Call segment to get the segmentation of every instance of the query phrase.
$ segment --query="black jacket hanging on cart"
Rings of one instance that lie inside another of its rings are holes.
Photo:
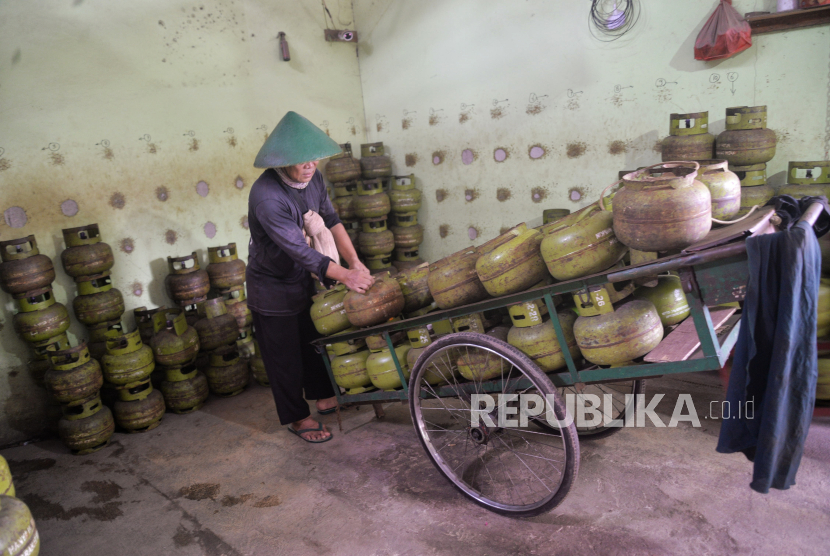
[[[818,290],[821,272],[821,255],[815,233],[808,223],[802,221],[788,230],[746,239],[749,278],[727,395],[732,418],[723,420],[717,450],[722,453],[743,452],[754,464],[751,488],[766,494],[770,488],[786,489],[794,484],[814,407],[817,377],[816,322]]]

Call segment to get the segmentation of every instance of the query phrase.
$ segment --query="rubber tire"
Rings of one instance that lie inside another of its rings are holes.
[[[555,414],[558,419],[563,420],[566,410],[565,405],[551,381],[527,355],[504,341],[480,333],[462,332],[443,336],[428,346],[419,358],[411,372],[409,387],[409,405],[415,431],[424,450],[435,467],[458,491],[477,504],[495,513],[512,517],[532,517],[548,512],[563,502],[574,483],[578,474],[580,457],[578,436],[573,422],[566,428],[561,430],[566,450],[565,463],[559,488],[552,498],[539,507],[524,511],[511,511],[492,506],[471,496],[456,484],[454,480],[444,472],[430,452],[424,439],[421,435],[416,418],[416,404],[418,397],[413,395],[419,378],[424,372],[425,363],[436,352],[443,348],[459,344],[469,344],[492,350],[524,372],[544,395],[553,395],[555,402]]]

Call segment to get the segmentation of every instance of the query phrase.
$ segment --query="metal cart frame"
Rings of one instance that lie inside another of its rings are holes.
[[[615,268],[586,277],[558,283],[446,310],[433,312],[419,317],[395,321],[349,333],[336,334],[336,342],[358,339],[371,335],[382,335],[385,339],[403,387],[393,391],[375,391],[356,394],[342,394],[336,383],[325,345],[333,342],[333,336],[314,341],[323,358],[339,404],[374,404],[378,417],[382,417],[381,402],[408,401],[411,387],[397,357],[390,334],[427,325],[439,320],[450,319],[539,299],[544,299],[560,346],[568,345],[555,308],[553,295],[570,294],[595,286],[653,276],[671,270],[678,271],[688,302],[703,357],[672,362],[642,364],[610,368],[587,367],[579,368],[567,349],[561,350],[568,367],[561,372],[553,372],[546,375],[555,388],[595,383],[628,381],[671,374],[722,369],[738,339],[739,321],[735,319],[720,340],[707,307],[743,300],[749,272],[745,244],[746,234],[736,240],[688,254],[683,253],[621,269]],[[458,397],[458,386],[445,385],[435,388],[436,397]],[[801,219],[814,223],[822,208],[816,202]],[[479,384],[477,392],[495,391],[505,383],[492,382]],[[768,224],[773,210],[766,209],[765,230],[755,233],[768,233],[775,230]],[[513,385],[516,389],[527,388],[529,384],[519,382]],[[443,337],[448,338],[464,333],[455,333]],[[471,386],[466,392],[474,393]]]

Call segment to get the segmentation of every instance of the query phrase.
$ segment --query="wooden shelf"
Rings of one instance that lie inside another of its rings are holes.
[[[830,5],[814,8],[793,10],[775,13],[754,15],[747,14],[745,18],[752,30],[753,35],[811,27],[830,24]]]

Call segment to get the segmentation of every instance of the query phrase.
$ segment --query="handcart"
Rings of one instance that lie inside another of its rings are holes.
[[[563,393],[594,393],[604,402],[601,411],[615,419],[631,418],[635,396],[644,392],[644,379],[677,373],[718,370],[724,366],[737,340],[740,318],[736,308],[715,311],[710,308],[743,300],[748,277],[745,238],[776,231],[773,208],[765,207],[741,222],[711,231],[705,239],[674,255],[634,266],[610,269],[597,274],[463,306],[337,335],[336,342],[346,342],[381,334],[388,346],[403,388],[395,390],[344,394],[337,385],[324,345],[333,343],[333,336],[314,341],[323,357],[340,404],[376,404],[407,400],[418,438],[436,468],[464,495],[495,513],[519,517],[539,515],[563,502],[578,475],[581,438],[604,436],[620,429],[604,426],[578,426],[567,420]],[[690,307],[695,338],[690,348],[671,333],[641,362],[607,369],[576,360],[563,348],[567,370],[545,374],[528,356],[504,341],[476,332],[454,332],[438,338],[425,349],[407,375],[396,354],[392,338],[394,333],[543,298],[560,346],[568,345],[553,302],[555,296],[653,276],[670,270],[678,273]],[[473,403],[474,396],[487,394],[516,417],[520,413],[515,394],[533,393],[548,400],[548,417],[530,414],[525,426],[511,426],[497,421],[496,410]],[[499,365],[500,374],[491,380],[465,380],[456,372],[461,356],[486,366]],[[823,208],[815,202],[801,218],[813,224]],[[433,384],[436,372],[444,379],[442,384]]]

